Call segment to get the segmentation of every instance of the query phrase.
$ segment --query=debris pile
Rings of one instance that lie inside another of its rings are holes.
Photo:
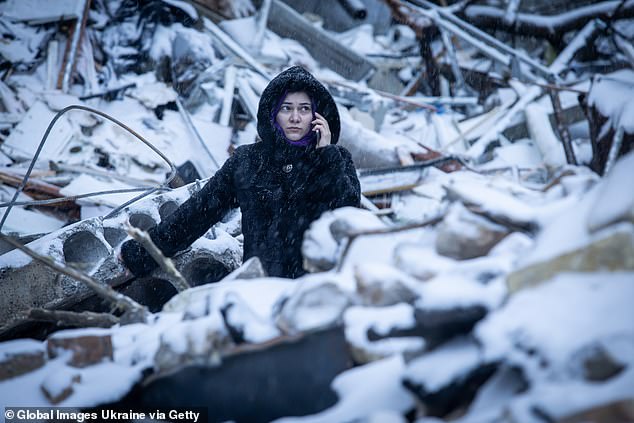
[[[74,0],[61,2],[7,0],[1,4],[0,83],[0,404],[6,406],[127,407],[208,406],[214,420],[245,420],[475,422],[634,421],[634,312],[634,191],[627,185],[634,177],[634,49],[634,1],[580,2],[572,12],[563,1],[458,2],[443,8],[425,0],[346,0],[326,9],[319,1]],[[342,125],[340,142],[353,156],[363,191],[362,209],[344,208],[326,213],[307,230],[301,247],[308,275],[296,280],[266,277],[257,258],[242,263],[241,213],[234,210],[185,251],[144,279],[133,279],[117,258],[121,243],[160,222],[206,182],[239,145],[255,142],[258,98],[273,74],[299,63],[327,85],[338,103]]]

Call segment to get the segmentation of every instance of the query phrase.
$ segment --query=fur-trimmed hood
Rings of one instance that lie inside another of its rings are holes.
[[[273,78],[263,92],[258,105],[257,128],[258,134],[264,143],[275,145],[286,145],[283,134],[276,130],[271,119],[272,112],[279,102],[281,96],[286,93],[304,91],[315,102],[318,113],[325,117],[328,122],[331,133],[331,144],[337,144],[340,133],[340,117],[334,100],[326,88],[311,74],[300,66],[293,66]]]

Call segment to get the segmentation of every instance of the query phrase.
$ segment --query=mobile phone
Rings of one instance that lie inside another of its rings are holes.
[[[321,136],[321,134],[319,130],[315,130],[316,134],[316,143],[319,144]],[[313,121],[316,117],[316,115],[314,112],[313,115]]]

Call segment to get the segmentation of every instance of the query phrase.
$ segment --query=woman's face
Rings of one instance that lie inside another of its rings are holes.
[[[303,138],[310,131],[313,118],[313,112],[309,96],[304,92],[295,92],[287,94],[276,116],[276,122],[282,129],[287,139],[293,141],[297,141]]]

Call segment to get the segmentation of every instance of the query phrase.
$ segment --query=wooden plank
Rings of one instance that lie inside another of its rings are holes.
[[[33,179],[30,178],[22,192],[37,200],[42,200],[54,198],[59,198],[63,196],[60,192],[60,188],[51,184]],[[24,176],[0,171],[0,183],[17,188],[21,183]]]

